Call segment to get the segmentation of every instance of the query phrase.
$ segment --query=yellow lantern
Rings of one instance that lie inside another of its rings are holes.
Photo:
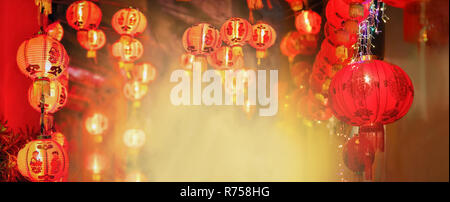
[[[124,143],[127,147],[134,148],[136,149],[141,147],[145,144],[146,136],[144,131],[139,129],[127,129],[129,130],[125,131],[123,138]]]

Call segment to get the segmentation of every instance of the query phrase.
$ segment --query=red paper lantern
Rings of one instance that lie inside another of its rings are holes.
[[[142,62],[134,66],[133,70],[132,71],[133,79],[141,83],[146,84],[152,82],[156,77],[157,72],[155,67],[150,63],[146,62]]]
[[[291,69],[290,67],[291,77],[292,77],[297,88],[297,89],[301,90],[299,92],[300,94],[304,94],[308,89],[309,78],[312,66],[310,63],[304,61],[300,61],[292,65]]]
[[[59,181],[68,172],[68,168],[69,164],[68,156],[64,148],[55,141],[50,139],[41,139],[37,140],[34,140],[28,143],[18,152],[17,161],[18,169],[23,176],[32,181],[37,182],[52,182]]]
[[[331,0],[327,3],[326,10],[326,14],[327,22],[337,29],[343,27],[344,22],[350,20],[355,20],[357,24],[363,20],[367,18],[370,13],[369,11],[370,3],[360,4],[353,4],[349,5],[341,0]]]
[[[210,65],[211,65],[216,69],[220,70],[227,69],[234,69],[241,68],[244,64],[243,56],[235,54],[235,53],[230,47],[226,46],[223,46],[220,48],[215,52],[207,57],[207,59]]]
[[[374,161],[375,155],[375,151],[370,141],[364,137],[358,136],[354,136],[344,145],[343,150],[343,160],[345,165],[351,170],[355,172],[365,172],[365,176],[366,180],[372,180],[372,165]]]
[[[207,23],[200,23],[195,25],[194,25],[189,28],[184,32],[182,40],[183,42],[183,46],[188,53],[195,55],[208,55],[212,53],[221,47],[222,41],[219,30],[218,30],[211,25]]]
[[[59,21],[57,21],[47,26],[47,28],[45,30],[46,34],[56,40],[61,41],[62,37],[63,37],[64,33],[63,27],[61,25]]]
[[[41,102],[44,101],[44,113],[54,113],[59,110],[64,106],[67,101],[67,88],[58,81],[51,81],[45,78],[36,79],[30,87],[28,91],[28,100],[30,104],[36,111],[41,112]],[[44,96],[44,100],[41,100],[43,94]]]
[[[305,10],[297,14],[295,21],[296,28],[300,34],[317,34],[320,32],[321,24],[321,16],[317,13],[311,10]]]
[[[388,5],[399,8],[404,8],[409,4],[411,3],[423,1],[424,0],[381,0]]]
[[[327,23],[325,26],[324,30],[326,38],[328,39],[334,44],[338,46],[343,45],[347,47],[348,47],[356,43],[358,39],[358,35],[357,34],[353,34],[349,32],[342,28],[337,29]]]
[[[352,58],[354,53],[354,49],[351,47],[346,46],[342,45],[339,46],[335,44],[328,39],[325,39],[322,43],[320,52],[324,53],[323,54],[322,56],[327,63],[332,65],[337,64],[346,64],[350,62]]]
[[[93,29],[97,28],[101,21],[102,15],[102,13],[99,7],[94,3],[90,1],[86,1],[84,0],[82,1],[77,1],[71,4],[68,8],[66,12],[66,17],[68,24],[72,27],[77,30],[82,30]]]
[[[125,96],[128,100],[135,101],[142,99],[146,94],[148,91],[148,86],[145,84],[141,83],[137,81],[128,81],[125,85],[123,90]]]
[[[125,62],[133,62],[141,57],[143,53],[143,46],[141,42],[134,38],[130,37],[126,35],[123,35],[118,41],[113,44],[112,49],[112,55],[117,58],[119,58],[120,61]]]
[[[260,59],[265,58],[266,56],[266,50],[274,44],[276,39],[276,33],[274,29],[268,24],[263,22],[259,22],[252,26],[252,36],[249,42],[250,45],[256,49],[256,56],[258,59],[258,64],[260,63]]]
[[[295,56],[300,53],[299,33],[291,31],[286,34],[281,41],[280,46],[281,53],[289,58],[290,59],[288,60],[292,62]]]
[[[40,77],[44,78],[48,78],[52,80],[60,76],[69,63],[69,58],[65,49],[61,43],[54,39],[46,35],[40,35],[30,39],[23,42],[19,47],[17,54],[17,64],[22,73],[33,79],[39,78]]]
[[[303,9],[303,0],[286,0],[286,2],[288,2],[291,8],[294,12],[301,11],[299,10]]]
[[[83,48],[88,50],[87,55],[88,58],[95,58],[96,56],[96,51],[104,46],[106,42],[106,37],[103,31],[98,29],[91,29],[89,30],[82,30],[77,32],[77,38],[79,42]]]
[[[361,131],[364,131],[366,127],[373,128],[367,131],[373,131],[374,125],[385,124],[391,123],[403,117],[408,111],[412,103],[414,94],[414,89],[411,81],[407,74],[399,67],[380,60],[366,60],[353,63],[345,67],[336,74],[331,83],[329,91],[330,97],[330,106],[337,118],[352,125],[359,126]],[[376,131],[382,133],[385,131]]]
[[[252,31],[252,27],[250,23],[246,20],[242,18],[229,18],[222,26],[220,32],[221,36],[223,40],[228,46],[232,47],[236,55],[242,55],[242,46],[250,39]]]
[[[121,35],[126,35],[135,36],[145,31],[147,25],[147,21],[145,16],[143,13],[136,9],[132,8],[123,8],[125,9],[121,9],[114,14],[111,23],[115,31]]]
[[[332,65],[331,65],[324,60],[323,56],[323,52],[321,51],[316,57],[316,58],[313,65],[312,70],[309,81],[311,91],[315,92],[313,93],[318,93],[322,92],[323,88],[323,84],[324,84],[326,80],[331,78]]]
[[[53,132],[51,135],[51,139],[53,140],[63,147],[66,152],[68,151],[68,142],[65,136],[60,132]]]

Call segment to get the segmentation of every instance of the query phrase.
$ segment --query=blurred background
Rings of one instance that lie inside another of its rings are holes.
[[[170,102],[170,90],[177,84],[169,82],[171,72],[180,68],[180,56],[185,52],[181,40],[184,31],[193,24],[206,21],[218,28],[230,17],[249,18],[249,12],[246,1],[242,0],[156,0],[152,1],[140,0],[102,0],[94,1],[101,9],[103,15],[100,27],[106,34],[106,45],[97,52],[97,62],[85,57],[86,51],[78,43],[75,30],[66,23],[66,11],[73,0],[54,0],[50,21],[60,20],[65,35],[61,41],[70,56],[69,78],[69,97],[67,105],[55,115],[56,128],[66,136],[69,143],[70,167],[68,181],[343,181],[355,181],[359,178],[342,166],[342,155],[337,150],[341,142],[329,128],[329,121],[306,123],[296,116],[296,108],[289,98],[296,86],[290,77],[288,60],[279,50],[281,38],[289,31],[295,30],[294,14],[285,0],[272,0],[270,10],[266,1],[263,9],[253,11],[254,20],[262,20],[272,25],[278,35],[274,45],[268,49],[268,55],[258,69],[279,69],[280,95],[278,115],[271,117],[262,117],[242,110],[242,106],[173,106]],[[398,65],[410,76],[415,88],[414,102],[408,114],[398,121],[386,126],[386,151],[376,157],[374,181],[448,181],[449,161],[449,106],[448,0],[433,0],[448,6],[436,6],[434,11],[440,21],[435,24],[435,29],[444,29],[445,36],[435,36],[441,41],[426,43],[404,41],[405,22],[414,23],[414,19],[408,21],[403,18],[414,16],[414,11],[387,6],[386,14],[389,18],[376,45],[386,61]],[[37,32],[37,10],[32,0],[4,1],[1,8],[1,55],[3,64],[0,68],[0,117],[7,120],[10,128],[39,127],[39,114],[30,107],[27,100],[27,91],[31,83],[16,66],[16,54],[20,43]],[[150,84],[147,95],[137,103],[130,102],[124,97],[122,89],[124,81],[118,71],[117,62],[111,55],[111,45],[121,37],[111,27],[111,18],[116,11],[131,6],[139,9],[146,16],[148,24],[144,33],[137,37],[144,45],[144,55],[138,60],[150,62],[157,68],[157,79]],[[108,128],[99,138],[89,135],[85,128],[85,120],[94,113],[103,113],[108,119]],[[138,149],[130,149],[123,141],[124,132],[131,127],[137,127],[145,131],[145,143]],[[245,67],[257,68],[254,49],[247,45],[243,48],[245,56]],[[326,1],[309,1],[310,8],[322,15],[324,20]],[[313,56],[296,56],[295,61],[315,61]],[[324,37],[321,30],[320,39]]]

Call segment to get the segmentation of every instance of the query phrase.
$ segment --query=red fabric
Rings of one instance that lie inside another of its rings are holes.
[[[330,85],[329,92],[330,97],[329,104],[337,118],[352,125],[359,126],[371,124],[386,124],[391,123],[401,118],[408,112],[413,100],[414,91],[412,83],[407,74],[399,67],[380,60],[370,60],[351,64],[345,67],[335,75]]]

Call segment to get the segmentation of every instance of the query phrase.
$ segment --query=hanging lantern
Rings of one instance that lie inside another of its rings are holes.
[[[349,5],[341,0],[331,0],[327,2],[326,10],[326,14],[327,22],[331,25],[337,29],[343,27],[346,21],[350,21],[353,28],[355,27],[354,23],[359,26],[359,23],[363,20],[367,18],[370,12],[369,11],[370,3],[360,4],[353,4]]]
[[[35,79],[40,77],[44,78],[48,78],[52,80],[60,76],[69,63],[69,58],[65,49],[61,43],[54,39],[46,35],[40,35],[30,39],[23,42],[19,47],[17,54],[17,64],[22,73],[23,73],[32,79]]]
[[[274,44],[276,39],[276,33],[274,29],[269,25],[268,24],[263,22],[259,22],[252,26],[252,36],[249,42],[250,45],[256,49],[256,56],[258,59],[258,64],[260,64],[260,59],[265,58],[267,54],[266,50]]]
[[[291,69],[290,67],[291,76],[293,79],[296,86],[299,91],[300,94],[304,94],[307,92],[309,84],[309,79],[312,66],[310,63],[304,61],[300,61],[292,65]]]
[[[326,24],[324,29],[325,35],[325,37],[331,41],[334,44],[338,46],[343,45],[347,47],[351,46],[356,43],[358,39],[358,35],[357,34],[353,34],[349,32],[342,28],[336,29],[327,23]]]
[[[303,96],[299,99],[297,104],[301,114],[305,117],[311,120],[320,121],[325,121],[331,118],[332,114],[331,109],[318,100],[316,98],[314,94],[310,91],[309,91],[307,95]]]
[[[252,24],[254,22],[253,13],[252,11],[255,10],[263,9],[264,5],[262,1],[263,0],[245,0],[247,1],[247,5],[249,9],[249,20]],[[271,8],[270,0],[267,0],[269,8]]]
[[[66,87],[62,85],[59,81],[51,81],[45,78],[39,78],[41,79],[36,79],[30,87],[28,91],[28,100],[30,104],[36,111],[41,112],[41,102],[44,102],[44,113],[54,113],[62,108],[65,104],[67,100],[67,91]]]
[[[281,41],[280,45],[280,49],[282,54],[288,57],[289,61],[291,62],[293,61],[295,56],[299,54],[301,52],[300,47],[300,42],[299,37],[301,35],[297,32],[290,31],[285,35]]]
[[[227,46],[223,46],[210,55],[207,56],[207,60],[210,65],[211,65],[216,69],[220,70],[227,69],[234,69],[241,68],[244,64],[243,56],[241,55],[236,55],[234,51],[231,50],[233,49]]]
[[[288,2],[292,10],[295,12],[302,10],[304,5],[303,0],[286,0],[286,2]]]
[[[250,40],[252,28],[251,24],[246,20],[242,18],[230,18],[223,24],[220,31],[221,37],[225,43],[229,46],[233,48],[233,51],[235,55],[243,55],[242,50],[242,46],[249,40]]]
[[[111,23],[115,31],[121,35],[126,35],[135,36],[140,34],[144,32],[146,28],[147,24],[147,20],[143,13],[136,9],[132,8],[123,8],[125,9],[121,9],[114,14]]]
[[[139,100],[145,96],[148,91],[148,86],[144,84],[137,81],[128,81],[125,85],[123,91],[124,89],[124,94],[127,99],[133,101]]]
[[[211,25],[207,23],[200,23],[195,25],[194,25],[189,28],[184,32],[182,40],[183,42],[183,46],[188,53],[195,55],[208,55],[212,53],[221,47],[222,41],[219,30],[218,30]]]
[[[67,154],[63,147],[53,140],[49,139],[40,139],[38,140],[34,140],[26,144],[18,153],[17,159],[17,163],[18,169],[23,176],[30,180],[34,182],[52,182],[59,181],[68,171],[68,166],[69,162]]]
[[[63,27],[61,25],[59,21],[57,21],[47,26],[47,28],[45,30],[46,34],[56,40],[61,41],[62,37],[63,37],[64,33]]]
[[[99,29],[91,29],[87,30],[81,30],[77,32],[77,37],[78,41],[83,48],[88,50],[87,55],[88,58],[96,58],[96,51],[104,46],[106,42],[106,37],[103,31]]]
[[[91,172],[92,172],[92,180],[95,181],[100,181],[101,179],[101,174],[107,164],[107,160],[104,155],[104,154],[101,153],[96,151],[88,155],[86,159],[84,160],[86,161],[85,165],[87,170]]]
[[[373,130],[381,127],[374,127],[374,125],[391,123],[403,117],[408,111],[413,101],[414,89],[411,81],[407,74],[399,67],[380,60],[364,60],[360,62],[356,62],[345,67],[336,74],[331,83],[329,91],[330,97],[330,105],[336,117],[341,120],[355,126],[360,126],[360,131],[364,131],[366,127],[370,127],[367,131],[375,132]],[[384,131],[378,131],[379,135],[383,135]],[[376,149],[382,149],[383,145]]]
[[[153,81],[156,77],[157,71],[156,73],[156,68],[150,63],[146,62],[142,62],[134,66],[133,70],[132,71],[133,79],[141,83],[146,84]]]
[[[87,117],[85,121],[85,128],[87,132],[91,135],[93,135],[98,136],[103,134],[108,128],[108,119],[104,114],[100,113],[93,113],[93,114]]]
[[[68,151],[68,142],[65,136],[60,132],[53,132],[51,135],[51,139],[53,140],[63,147],[66,152]]]
[[[364,172],[366,180],[372,180],[372,167],[374,160],[375,156],[375,152],[373,147],[369,140],[363,137],[359,136],[355,136],[346,142],[343,148],[343,160],[345,165],[351,170],[358,173]]]
[[[136,149],[142,147],[145,143],[146,136],[144,131],[139,129],[129,129],[124,133],[123,140],[125,145],[130,148],[134,148]]]
[[[141,42],[136,39],[133,38],[125,35],[123,35],[118,41],[113,44],[112,49],[112,55],[117,58],[119,58],[120,61],[125,62],[133,62],[138,59],[143,55],[143,46]]]
[[[196,57],[195,56],[195,55],[187,53],[185,53],[180,56],[180,64],[183,69],[187,70],[191,70],[193,69],[193,65]]]
[[[324,59],[327,63],[332,65],[337,64],[346,64],[350,62],[352,58],[354,53],[354,49],[351,47],[346,46],[342,45],[339,46],[335,44],[328,39],[326,39],[322,42],[321,47],[321,51],[323,54]]]
[[[94,3],[90,1],[86,1],[84,0],[82,1],[77,1],[71,4],[68,8],[66,12],[66,17],[68,24],[72,27],[77,30],[84,30],[93,29],[97,28],[101,21],[102,15],[102,13],[99,7]]]
[[[317,34],[320,32],[321,24],[321,18],[319,14],[311,10],[305,10],[297,14],[297,15],[295,19],[295,26],[299,33],[304,34]]]

